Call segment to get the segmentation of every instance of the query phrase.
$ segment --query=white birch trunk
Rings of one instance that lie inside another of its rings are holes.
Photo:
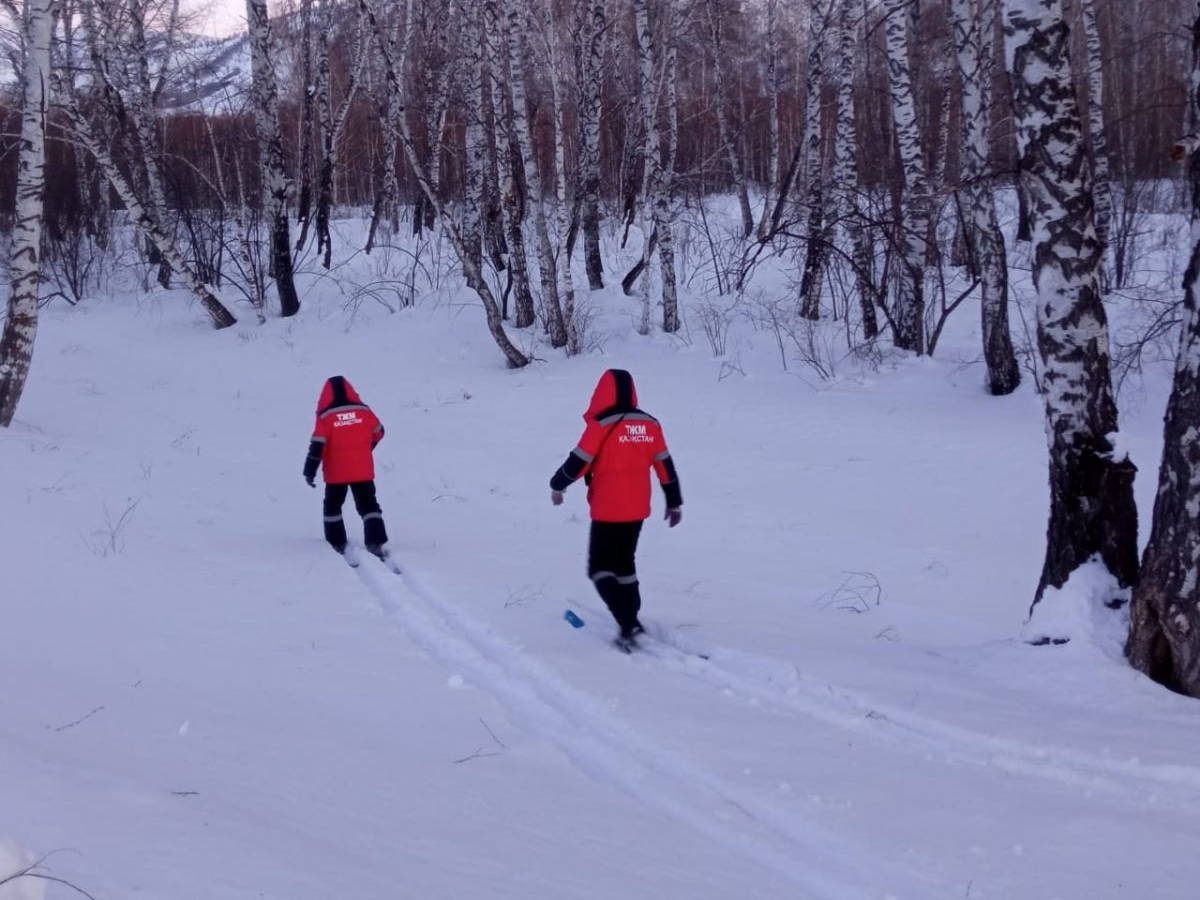
[[[26,0],[23,12],[24,57],[21,72],[22,100],[21,133],[17,165],[16,204],[9,263],[11,290],[3,332],[0,336],[0,426],[10,426],[21,396],[31,365],[37,329],[41,258],[41,236],[45,182],[45,138],[50,72],[50,46],[54,20],[53,0]]]
[[[858,141],[856,120],[855,85],[858,28],[853,24],[858,0],[842,0],[841,12],[842,26],[839,47],[839,80],[834,170],[834,182],[837,193],[837,210],[843,233],[850,245],[859,299],[864,339],[873,340],[878,334],[878,324],[875,309],[876,288],[874,281],[874,250],[864,224],[864,216],[859,201],[861,189],[857,166]]]
[[[600,247],[600,152],[604,39],[607,26],[604,0],[576,0],[581,9],[580,33],[583,45],[576,49],[580,56],[580,81],[579,130],[580,134],[579,179],[582,191],[581,206],[585,262],[591,291],[603,288],[603,265]]]
[[[329,58],[331,33],[334,27],[335,3],[331,0],[319,0],[315,94],[316,123],[320,149],[320,159],[316,165],[313,216],[317,252],[321,253],[323,249],[328,253],[330,205],[332,201],[331,194],[331,171],[327,166],[333,113],[331,107],[331,71]]]
[[[1132,490],[1135,467],[1126,455],[1116,453],[1117,411],[1111,388],[1108,328],[1098,282],[1103,253],[1094,229],[1091,170],[1071,75],[1068,28],[1064,20],[1061,0],[1006,0],[1006,54],[1011,78],[1021,177],[1030,203],[1034,242],[1033,276],[1038,298],[1038,342],[1043,365],[1043,387],[1050,466],[1051,506],[1046,558],[1035,599],[1035,616],[1030,628],[1037,630],[1036,607],[1048,587],[1060,588],[1078,567],[1098,555],[1115,581],[1113,602],[1121,602],[1116,592],[1132,584],[1137,574],[1136,515]],[[1039,636],[1053,640],[1063,636],[1047,634]]]
[[[452,83],[452,66],[447,62],[435,68],[427,66],[425,71],[426,95],[430,100],[426,112],[426,131],[429,147],[428,178],[435,196],[441,201],[442,191],[443,140],[449,106]],[[456,32],[453,39],[446,33],[450,30],[449,3],[433,12],[436,18],[425,37],[431,46],[446,48],[448,56],[452,58],[461,34]],[[435,214],[431,219],[436,226],[438,220]]]
[[[639,205],[643,236],[641,290],[642,310],[638,333],[645,335],[650,334],[652,294],[650,266],[656,236],[652,231],[653,214],[651,198],[656,194],[652,183],[661,167],[661,151],[654,95],[653,62],[653,42],[646,0],[633,0],[638,51],[639,95],[641,115],[645,138],[643,149],[643,199]]]
[[[287,210],[287,181],[278,116],[278,95],[272,59],[273,55],[270,24],[265,0],[246,0],[251,57],[253,106],[259,151],[263,215],[271,236],[271,267],[279,296],[282,316],[291,316],[298,312],[300,305],[294,282]]]
[[[149,55],[145,32],[145,7],[140,0],[130,0],[131,52],[124,60],[125,66],[133,66],[135,70],[132,77],[126,76],[126,83],[132,81],[128,103],[133,122],[134,143],[142,165],[146,184],[146,196],[144,201],[161,222],[165,217],[167,206],[161,173],[156,153],[157,131],[153,110],[154,90],[150,76]],[[170,287],[170,268],[150,244],[149,262],[157,267],[157,281],[165,289]]]
[[[1088,70],[1088,122],[1094,172],[1095,194],[1095,220],[1097,237],[1106,254],[1109,244],[1113,206],[1113,197],[1110,161],[1105,126],[1103,53],[1097,19],[1095,0],[1080,0],[1086,41]]]
[[[989,168],[993,70],[991,44],[985,40],[985,33],[990,36],[995,18],[995,0],[952,0],[950,10],[953,27],[953,41],[961,82],[963,136],[962,159],[962,178],[966,203],[962,211],[964,233],[968,236],[969,251],[976,262],[982,287],[981,310],[984,355],[987,368],[989,391],[994,395],[1010,394],[1019,385],[1020,375],[1011,340],[1008,318],[1008,276],[1005,243],[999,224]]]
[[[530,286],[527,257],[522,224],[522,206],[513,158],[514,139],[511,128],[510,100],[506,82],[512,76],[507,73],[508,59],[504,39],[504,30],[499,5],[502,0],[487,0],[484,4],[485,32],[490,74],[489,83],[492,103],[493,143],[497,163],[501,210],[508,252],[506,262],[511,280],[511,288],[515,296],[515,326],[522,329],[531,325],[536,321],[535,303]]]
[[[836,3],[829,0],[812,0],[809,7],[808,56],[805,109],[807,188],[805,201],[807,208],[806,251],[799,296],[800,312],[805,319],[815,320],[820,317],[820,305],[831,234],[826,222],[824,206],[825,202],[821,104],[825,70],[825,42]]]
[[[365,18],[360,9],[355,21],[355,36],[352,46],[346,92],[335,113],[332,107],[329,63],[328,40],[334,25],[333,11],[336,7],[330,2],[320,42],[321,51],[318,101],[323,153],[318,183],[316,216],[318,253],[323,249],[322,265],[329,270],[331,263],[332,245],[329,225],[333,202],[334,176],[337,166],[339,145],[367,58],[369,42],[365,38]]]
[[[666,148],[665,161],[652,181],[654,188],[654,222],[657,235],[662,287],[663,329],[668,334],[676,332],[680,325],[677,294],[677,278],[674,248],[675,207],[674,202],[674,177],[678,146],[678,115],[677,76],[679,0],[667,0],[663,10],[663,40],[665,44],[664,75],[667,113]]]
[[[947,184],[949,173],[949,164],[950,154],[949,150],[952,96],[952,75],[954,67],[953,60],[937,58],[932,67],[931,80],[937,83],[940,93],[940,100],[937,117],[937,154],[932,175],[932,184],[939,188]]]
[[[74,157],[75,171],[80,193],[80,200],[84,207],[85,225],[88,235],[94,238],[97,249],[108,250],[110,237],[111,213],[109,206],[109,193],[105,182],[85,155],[76,153]],[[77,90],[77,82],[79,55],[73,51],[64,54],[65,58],[60,68],[59,79],[72,94]],[[80,24],[75,16],[60,17],[62,24],[62,40],[65,47],[74,48],[78,46]]]
[[[901,214],[893,240],[899,251],[899,274],[892,320],[896,347],[920,354],[925,352],[925,325],[924,272],[930,216],[930,195],[911,73],[908,32],[908,0],[884,0],[887,16],[885,27],[892,109],[903,179]]]
[[[556,215],[559,235],[559,251],[556,269],[559,279],[559,287],[563,305],[563,314],[567,335],[567,350],[573,356],[581,351],[578,331],[575,320],[575,292],[568,238],[571,227],[571,204],[568,196],[566,162],[566,129],[561,65],[552,35],[547,35],[548,78],[551,88],[552,120],[554,124]]]
[[[535,247],[551,345],[557,348],[567,345],[567,327],[559,299],[555,256],[550,239],[545,204],[544,186],[529,124],[525,84],[526,68],[525,24],[522,10],[525,0],[503,0],[508,47],[513,127],[523,164],[529,206],[533,214],[535,234]]]
[[[1191,697],[1200,697],[1200,462],[1195,451],[1200,428],[1200,143],[1194,131],[1177,146],[1174,158],[1188,162],[1191,193],[1192,253],[1184,278],[1184,315],[1177,354],[1175,374],[1164,423],[1164,443],[1150,535],[1132,597],[1131,630],[1125,650],[1132,666],[1156,680]],[[1200,118],[1200,45],[1200,12],[1193,21],[1192,87],[1187,125],[1194,128]]]
[[[320,86],[314,74],[312,43],[313,19],[313,0],[301,0],[301,24],[300,66],[303,82],[303,90],[299,128],[299,157],[298,168],[299,186],[297,202],[297,221],[300,230],[295,246],[297,254],[305,247],[312,216],[314,161],[313,134],[315,117],[314,110]]]
[[[376,234],[382,219],[388,219],[394,232],[398,227],[398,196],[397,153],[400,141],[399,118],[403,111],[402,97],[399,92],[387,90],[385,84],[384,159],[382,177],[369,231],[365,252],[370,253],[373,248]],[[386,36],[388,52],[402,74],[405,70],[408,48],[413,28],[413,0],[406,0],[405,29],[405,41],[400,45],[397,39],[398,22],[393,21]]]
[[[765,86],[768,103],[768,161],[763,210],[758,223],[758,240],[766,240],[769,235],[772,216],[776,202],[775,193],[781,179],[780,119],[778,71],[778,0],[766,0],[766,63]]]
[[[142,8],[136,3],[121,9],[98,9],[92,0],[85,0],[78,6],[91,62],[92,92],[107,122],[108,138],[128,161],[135,184],[140,182],[144,189],[141,201],[156,220],[162,221],[165,205],[157,165],[152,153],[154,129],[146,105],[150,91],[148,73],[143,83],[138,70],[146,66],[147,56]],[[152,266],[159,266],[159,279],[165,288],[169,283],[169,273],[164,277],[155,243],[145,234],[147,261]],[[131,52],[124,52],[116,33],[127,28]]]
[[[1164,445],[1150,535],[1132,597],[1131,629],[1125,652],[1134,667],[1163,684],[1192,697],[1200,697],[1200,462],[1195,451],[1200,430],[1200,229],[1197,225],[1200,209],[1193,208],[1192,251],[1184,279],[1185,315],[1178,346],[1175,375],[1164,424]]]
[[[74,98],[67,96],[65,107],[73,138],[96,159],[98,166],[140,230],[150,238],[176,274],[197,297],[217,328],[224,328],[237,322],[214,287],[203,282],[179,252],[161,222],[145,206],[116,163],[106,144],[95,138],[87,120],[79,110]]]
[[[464,114],[466,118],[465,133],[465,159],[466,185],[463,215],[463,240],[474,265],[482,268],[483,250],[482,212],[484,204],[484,186],[487,158],[484,134],[485,118],[485,101],[482,8],[475,0],[463,2],[461,14],[464,22],[465,46],[461,59],[466,100]]]

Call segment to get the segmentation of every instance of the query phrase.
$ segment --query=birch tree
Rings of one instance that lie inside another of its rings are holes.
[[[1113,196],[1111,170],[1105,124],[1106,113],[1104,103],[1104,70],[1102,46],[1095,4],[1095,0],[1080,0],[1086,43],[1088,74],[1088,123],[1094,175],[1095,215],[1096,234],[1103,251],[1107,252],[1111,228],[1113,205]]]
[[[603,263],[600,246],[600,148],[605,36],[607,25],[605,0],[576,0],[577,21],[575,50],[578,62],[580,97],[578,113],[580,138],[579,165],[580,198],[585,262],[590,290],[603,289]]]
[[[874,248],[864,224],[865,217],[859,203],[861,191],[857,168],[858,144],[855,101],[856,41],[858,33],[854,20],[858,0],[842,0],[840,13],[841,23],[839,50],[839,78],[837,108],[837,131],[835,139],[834,185],[837,192],[837,213],[845,237],[850,244],[862,319],[863,337],[872,341],[878,334],[878,324],[875,310],[876,288],[874,281]]]
[[[464,165],[466,174],[465,197],[463,212],[463,240],[474,265],[482,267],[483,249],[482,211],[484,206],[485,169],[487,160],[484,131],[485,121],[484,51],[481,6],[473,0],[467,0],[462,5],[461,16],[464,23],[465,45],[461,58],[463,87],[464,91],[465,143]]]
[[[658,250],[662,285],[663,329],[670,334],[679,329],[679,324],[673,238],[672,177],[677,138],[677,107],[673,89],[675,50],[675,15],[674,0],[668,0],[663,7],[663,41],[656,45],[646,0],[633,0],[634,21],[638,50],[638,79],[640,108],[644,138],[643,159],[643,186],[642,317],[638,332],[649,334],[652,287],[648,269],[654,249]],[[664,52],[663,83],[667,90],[667,126],[665,139],[660,125],[654,63],[659,52]],[[666,42],[665,51],[658,48]]]
[[[453,29],[456,21],[452,13],[451,0],[419,0],[419,14],[413,22],[418,31],[409,30],[406,36],[406,58],[412,58],[414,49],[413,36],[419,39],[414,47],[422,52],[411,68],[422,75],[422,94],[426,102],[424,110],[425,125],[428,147],[426,172],[434,195],[442,202],[443,140],[449,108],[454,68],[450,61],[456,56],[456,44],[461,44],[461,29]],[[418,233],[423,223],[433,224],[437,217],[420,192],[418,207],[424,205],[424,213],[414,218],[414,226]]]
[[[503,325],[500,307],[481,269],[474,264],[457,225],[438,198],[426,168],[419,157],[408,120],[402,109],[397,121],[405,154],[414,175],[428,203],[433,210],[459,259],[468,285],[478,296],[484,308],[488,328],[510,367],[523,367],[531,361],[509,339]],[[394,35],[390,40],[370,4],[370,0],[359,0],[359,7],[365,14],[380,48],[388,90],[401,94],[403,85],[396,63],[397,57]]]
[[[17,164],[16,205],[9,264],[11,289],[3,331],[0,335],[0,426],[8,427],[12,421],[31,366],[37,328],[46,150],[45,131],[50,82],[50,46],[54,23],[53,0],[26,0],[23,11],[23,34],[24,54],[21,71],[22,104],[20,141]]]
[[[930,213],[930,201],[928,181],[911,72],[907,13],[911,0],[885,0],[887,63],[893,117],[902,172],[902,183],[899,220],[895,226],[894,242],[899,252],[899,270],[892,320],[896,347],[921,354],[925,352],[925,323],[924,268],[926,263]]]
[[[681,0],[666,0],[663,13],[663,30],[666,46],[663,65],[666,96],[666,137],[665,158],[659,172],[653,204],[654,209],[655,231],[658,235],[658,245],[663,308],[662,327],[667,334],[676,332],[680,326],[677,293],[677,278],[675,256],[675,175],[679,138],[678,69],[679,24]]]
[[[581,351],[580,339],[575,318],[575,288],[571,262],[571,205],[568,195],[567,176],[566,129],[563,69],[552,28],[544,27],[542,32],[546,57],[546,71],[551,90],[551,118],[554,130],[555,187],[556,211],[560,250],[557,261],[557,270],[564,322],[567,334],[568,353],[575,354]]]
[[[511,129],[511,102],[507,88],[508,58],[505,45],[500,5],[501,0],[484,0],[485,37],[489,68],[489,86],[492,104],[492,147],[496,160],[497,176],[504,232],[508,253],[505,259],[515,300],[515,327],[522,328],[532,325],[536,319],[535,303],[531,289],[523,230],[523,206],[515,167],[516,144]]]
[[[53,93],[61,102],[68,132],[75,143],[93,158],[103,178],[120,199],[134,223],[190,291],[197,297],[217,328],[227,327],[237,321],[214,288],[201,278],[176,246],[164,218],[165,210],[154,206],[146,191],[139,192],[134,181],[144,158],[137,135],[138,127],[124,97],[129,87],[118,64],[113,66],[116,28],[128,26],[127,20],[118,18],[117,10],[107,10],[105,15],[99,16],[93,3],[85,2],[79,6],[82,21],[92,24],[87,30],[88,50],[93,66],[93,88],[90,97],[97,112],[91,118],[81,112],[73,82],[74,70],[70,67],[57,67],[51,70]],[[130,160],[134,175],[128,176],[117,163],[119,153]]]
[[[265,0],[246,0],[251,58],[253,103],[262,182],[263,214],[271,233],[271,271],[276,283],[282,316],[287,317],[298,313],[300,305],[294,282],[287,205],[287,178],[278,115],[278,95],[273,63],[271,28]]]
[[[216,289],[203,281],[179,251],[156,213],[145,205],[118,165],[107,144],[93,133],[92,125],[79,109],[76,99],[56,85],[55,94],[63,99],[63,110],[73,139],[95,159],[100,171],[129,213],[136,227],[150,239],[174,272],[197,298],[218,329],[235,324],[236,319],[221,299]]]
[[[397,155],[400,139],[398,119],[403,109],[402,98],[399,92],[387,89],[387,78],[383,78],[384,100],[378,104],[382,111],[382,124],[384,136],[384,151],[381,177],[378,183],[365,251],[369,254],[373,248],[377,232],[382,220],[386,217],[391,221],[393,230],[398,229],[398,202]],[[408,53],[407,48],[413,29],[413,0],[405,0],[404,31],[404,43],[398,42],[399,14],[394,16],[388,27],[388,46],[396,48],[394,62],[400,74],[405,71]]]
[[[778,0],[766,0],[766,64],[764,84],[768,102],[768,156],[763,210],[758,223],[758,237],[760,241],[768,239],[771,231],[771,219],[774,207],[778,201],[774,195],[781,180],[781,147],[780,108],[778,76]]]
[[[1111,385],[1107,318],[1101,301],[1099,276],[1103,253],[1094,228],[1092,174],[1071,75],[1067,29],[1060,0],[1006,0],[1004,27],[1007,62],[1011,78],[1021,179],[1030,203],[1033,232],[1033,276],[1038,298],[1038,343],[1041,359],[1051,498],[1045,562],[1034,601],[1032,628],[1037,629],[1037,606],[1048,588],[1061,588],[1076,569],[1095,557],[1113,578],[1108,603],[1120,604],[1122,591],[1132,585],[1137,573],[1136,539],[1137,519],[1132,490],[1135,466],[1115,445],[1118,421]],[[1046,633],[1047,640],[1063,637]]]
[[[1164,423],[1164,444],[1149,540],[1142,558],[1140,574],[1132,595],[1131,630],[1125,651],[1132,665],[1155,680],[1192,697],[1200,697],[1200,132],[1194,131],[1179,142],[1172,156],[1188,162],[1191,197],[1191,257],[1184,276],[1184,313],[1173,383]],[[1200,123],[1200,100],[1195,89],[1200,83],[1200,13],[1193,23],[1192,94],[1190,108],[1193,129]]]
[[[109,248],[111,224],[111,209],[109,191],[103,177],[86,154],[73,153],[75,177],[77,181],[87,234],[93,238],[96,247],[103,251]],[[60,79],[72,93],[76,90],[81,67],[87,64],[82,54],[74,51],[80,44],[79,32],[83,27],[80,22],[73,3],[65,2],[63,8],[57,17],[61,24],[61,39],[65,50],[60,65],[61,72]]]
[[[146,8],[142,0],[130,0],[129,9],[131,53],[122,55],[125,67],[133,67],[134,72],[126,74],[123,80],[128,86],[129,106],[132,122],[132,142],[145,179],[146,195],[145,202],[162,217],[167,207],[161,171],[155,147],[157,140],[157,127],[153,111],[155,93],[150,74],[150,54],[146,39]],[[165,289],[170,286],[170,267],[156,250],[152,242],[148,242],[150,249],[148,255],[150,263],[156,266],[158,283]]]
[[[992,33],[996,10],[994,0],[951,0],[952,34],[961,83],[962,123],[962,177],[966,206],[962,213],[962,224],[981,282],[981,313],[984,354],[989,391],[994,395],[1010,394],[1019,384],[1020,374],[1012,344],[1008,318],[1008,268],[1003,234],[999,224],[989,167],[993,72],[991,43],[984,38]]]
[[[315,105],[319,88],[314,68],[312,31],[314,27],[313,0],[302,0],[300,11],[301,26],[300,61],[302,92],[300,107],[298,179],[299,185],[297,196],[297,221],[300,230],[295,247],[297,254],[305,247],[312,216],[313,182],[315,164],[314,139]],[[372,236],[376,225],[373,221],[371,231]]]
[[[734,192],[738,200],[741,216],[743,236],[748,238],[754,231],[754,221],[748,194],[744,162],[735,139],[729,111],[729,90],[725,59],[726,49],[724,38],[726,11],[720,0],[704,0],[714,83],[713,105],[718,127],[718,138],[728,166]]]
[[[336,5],[330,0],[322,0],[324,16],[319,41],[317,106],[322,142],[322,157],[317,183],[316,212],[316,232],[318,253],[323,249],[322,265],[328,270],[331,263],[332,246],[329,226],[333,199],[334,176],[338,161],[339,145],[367,58],[368,42],[366,38],[364,17],[360,10],[355,22],[348,77],[345,93],[335,110],[332,102],[329,54],[329,40],[334,30]]]
[[[150,109],[152,92],[148,66],[149,53],[145,36],[145,8],[138,0],[127,3],[97,3],[92,0],[84,0],[78,5],[91,66],[92,95],[98,112],[96,122],[115,153],[127,160],[133,187],[140,187],[140,203],[157,222],[166,222],[166,203],[155,147],[157,130]],[[159,283],[164,288],[169,286],[169,268],[165,269],[155,241],[143,233],[148,263],[157,269]]]
[[[827,49],[824,45],[837,0],[812,0],[809,6],[808,59],[805,106],[805,140],[807,147],[807,176],[808,184],[805,203],[807,212],[806,251],[799,295],[800,311],[803,317],[812,320],[819,318],[824,275],[831,235],[824,206],[825,198],[822,122],[822,90],[825,77],[825,62]]]
[[[535,152],[529,120],[528,103],[525,82],[527,67],[526,37],[527,31],[522,9],[526,0],[504,0],[505,31],[509,60],[509,87],[513,130],[522,161],[529,206],[532,211],[541,290],[551,345],[556,348],[565,346],[568,341],[567,328],[559,298],[556,257],[550,239],[542,176]]]

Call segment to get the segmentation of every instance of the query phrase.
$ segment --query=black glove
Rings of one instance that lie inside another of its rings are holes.
[[[311,441],[303,469],[303,475],[306,482],[309,486],[315,488],[315,477],[321,462],[324,450],[324,443],[317,441]]]
[[[667,509],[664,517],[669,523],[669,527],[673,528],[680,524],[682,520],[682,509],[678,507]]]

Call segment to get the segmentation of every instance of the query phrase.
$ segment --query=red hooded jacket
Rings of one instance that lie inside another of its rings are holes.
[[[609,522],[642,521],[650,515],[650,468],[654,469],[663,488],[668,508],[678,508],[683,504],[678,479],[659,421],[637,407],[636,387],[630,374],[625,370],[609,369],[601,376],[584,417],[586,426],[577,446],[551,480],[552,489],[561,491],[582,475],[588,479],[588,497],[592,520]]]
[[[348,380],[341,376],[334,376],[326,381],[317,406],[316,421],[310,447],[309,464],[314,462],[314,452],[318,452],[326,484],[343,484],[374,480],[373,449],[384,436],[384,429],[378,418],[362,400]],[[306,475],[315,474],[315,464],[311,473],[306,469]]]

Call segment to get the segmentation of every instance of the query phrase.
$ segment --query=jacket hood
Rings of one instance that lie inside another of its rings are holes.
[[[350,405],[363,405],[361,398],[350,382],[343,376],[338,375],[327,379],[321,392],[317,407],[318,415],[332,408]]]
[[[632,377],[628,371],[620,369],[608,369],[600,378],[594,391],[588,408],[584,415],[585,421],[603,419],[610,415],[635,411],[638,401],[635,384]]]

